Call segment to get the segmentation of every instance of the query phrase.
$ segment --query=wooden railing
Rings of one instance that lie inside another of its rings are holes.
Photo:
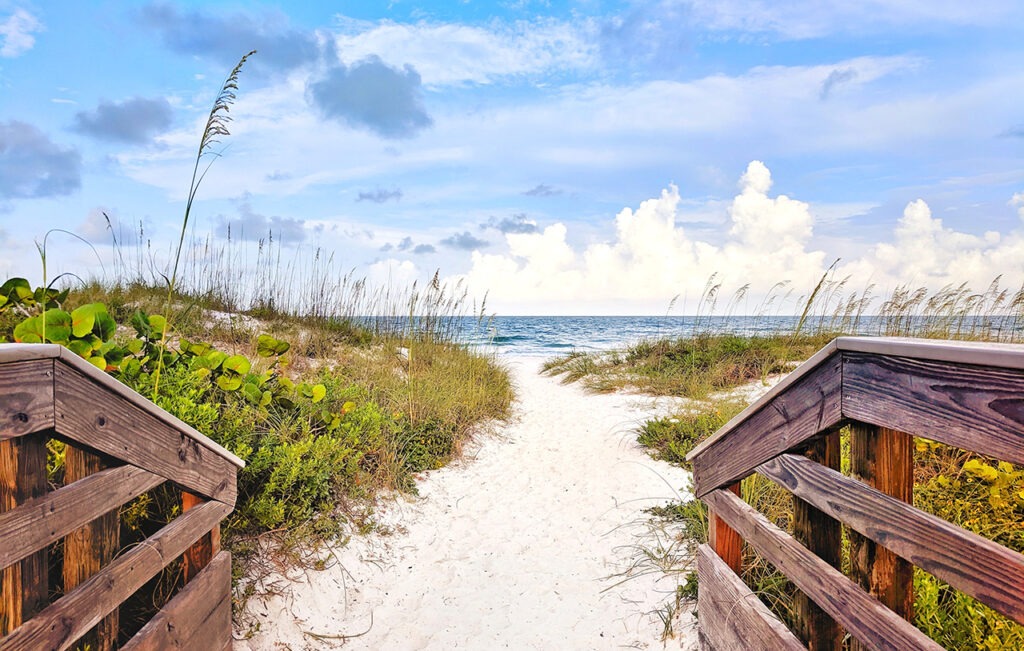
[[[230,555],[220,549],[219,522],[234,509],[237,470],[244,464],[235,456],[66,349],[53,345],[0,344],[0,621],[0,650],[90,648],[94,651],[117,648],[120,634],[123,649],[226,649],[231,645]],[[122,548],[119,508],[166,483],[162,490],[181,500],[180,515],[141,542]],[[148,582],[180,558],[184,584],[144,626],[119,621],[119,607]],[[48,445],[52,440],[64,443],[64,477],[56,487],[48,479]]]
[[[694,492],[709,508],[710,541],[698,552],[698,621],[702,646],[719,651],[738,649],[840,649],[847,632],[855,649],[942,649],[913,625],[913,566],[919,567],[1019,623],[1024,624],[1024,556],[912,506],[914,435],[1013,463],[1024,464],[1024,346],[884,338],[851,337],[835,340],[689,454],[694,470]],[[777,619],[740,580],[743,541],[784,574],[799,591],[794,632]],[[793,494],[793,535],[782,530],[738,497],[740,480],[754,473],[764,475]],[[839,429],[850,426],[850,477],[840,473]],[[850,540],[850,577],[841,573],[841,526],[846,526]]]

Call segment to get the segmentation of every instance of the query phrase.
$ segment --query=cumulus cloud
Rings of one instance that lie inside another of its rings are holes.
[[[462,233],[457,233],[440,241],[440,244],[452,248],[464,250],[475,250],[489,246],[491,242],[475,237],[470,232],[466,231]]]
[[[0,123],[0,199],[53,197],[71,194],[81,186],[81,157],[77,150],[60,146],[51,141],[48,136],[32,125],[14,120]]]
[[[1024,221],[1024,192],[1014,194],[1009,204],[1017,207],[1018,216]]]
[[[36,44],[33,34],[42,31],[43,25],[37,18],[27,11],[19,8],[5,19],[0,19],[0,57],[13,58],[21,55],[30,50]]]
[[[308,86],[308,97],[324,116],[347,123],[352,126],[366,128],[385,138],[411,138],[434,123],[423,106],[421,77],[412,66],[406,65],[400,69],[389,66],[376,56],[371,56],[348,66],[341,63],[330,69],[324,77]]]
[[[550,197],[557,196],[562,194],[562,190],[553,187],[545,184],[539,184],[531,189],[523,192],[524,196],[541,197]]]
[[[481,229],[495,229],[502,233],[517,233],[521,234],[537,232],[538,228],[537,223],[533,220],[529,219],[524,213],[518,213],[511,216],[500,219],[492,216],[486,223],[480,224]]]
[[[396,189],[389,191],[378,188],[372,191],[359,191],[356,202],[368,201],[379,204],[384,203],[390,200],[400,200],[403,195],[401,189]]]
[[[315,33],[292,29],[287,26],[287,19],[282,13],[269,13],[258,16],[240,12],[229,15],[217,15],[200,10],[182,11],[175,5],[167,2],[151,2],[142,8],[141,17],[144,24],[157,32],[165,46],[176,52],[191,56],[208,56],[225,65],[234,65],[245,52],[255,49],[260,53],[251,64],[258,69],[265,67],[275,70],[286,71],[317,60],[321,50]]]
[[[711,274],[731,291],[747,285],[754,305],[774,290],[777,282],[788,281],[796,294],[809,292],[834,258],[812,246],[814,219],[810,204],[781,195],[771,195],[772,177],[764,163],[752,161],[740,180],[740,191],[726,207],[728,227],[721,242],[703,239],[688,232],[682,201],[674,185],[635,208],[624,208],[614,219],[614,236],[608,241],[574,247],[567,226],[559,222],[534,233],[506,233],[506,253],[474,252],[467,280],[472,288],[487,289],[495,304],[519,309],[559,312],[569,303],[582,310],[595,309],[612,312],[658,311],[679,295],[692,311]],[[851,276],[849,287],[863,289],[870,284],[889,289],[900,283],[917,283],[933,290],[966,281],[974,287],[985,287],[1000,273],[1011,286],[1024,281],[1020,260],[1024,259],[1024,226],[1010,233],[967,234],[949,228],[933,217],[926,203],[920,200],[909,203],[889,242],[872,247],[861,258],[844,263],[836,272],[839,277]],[[1010,202],[1024,211],[1024,192]]]
[[[236,216],[231,218],[220,216],[218,220],[217,234],[222,237],[228,237],[244,241],[257,241],[269,238],[282,243],[295,243],[305,241],[307,234],[304,220],[294,218],[274,216],[268,217],[254,212],[248,201],[242,201],[238,207]]]
[[[428,244],[419,244],[412,249],[412,253],[418,255],[427,254],[431,254],[436,252],[436,248],[432,245]]]
[[[170,103],[164,98],[156,98],[150,99],[137,97],[119,102],[101,101],[95,110],[79,112],[75,117],[75,130],[98,139],[137,144],[148,142],[152,137],[171,127],[173,112]]]

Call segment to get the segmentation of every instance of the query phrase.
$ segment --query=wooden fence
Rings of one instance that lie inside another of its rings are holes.
[[[709,508],[710,542],[698,550],[698,620],[702,646],[719,651],[738,649],[840,649],[847,632],[853,649],[942,649],[913,625],[913,565],[1024,625],[1024,556],[913,507],[914,435],[1017,464],[1024,464],[1024,346],[903,339],[850,337],[836,339],[689,454],[694,470],[694,492]],[[796,631],[791,631],[767,609],[739,578],[744,540],[798,588]],[[780,529],[738,497],[740,480],[757,472],[793,493],[793,535]],[[840,427],[850,426],[850,477],[840,473]],[[849,535],[851,577],[840,572],[841,537],[844,524]]]
[[[0,344],[0,605],[0,650],[63,649],[88,646],[94,651],[117,648],[128,649],[225,649],[231,646],[230,556],[219,548],[219,522],[233,510],[240,459],[66,349],[53,345]],[[140,543],[122,546],[120,507],[166,483],[173,497],[180,494],[181,514]],[[145,625],[118,621],[122,604],[179,558],[184,583]],[[46,462],[58,447],[53,442],[64,443],[64,472],[60,485],[51,485]]]

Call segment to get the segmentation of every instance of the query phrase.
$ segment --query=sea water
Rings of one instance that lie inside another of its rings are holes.
[[[553,357],[575,351],[585,352],[621,349],[641,341],[665,338],[686,337],[702,332],[731,332],[748,335],[792,331],[799,320],[795,317],[737,317],[651,316],[498,316],[484,320],[468,320],[463,324],[464,339],[474,347],[502,355]]]

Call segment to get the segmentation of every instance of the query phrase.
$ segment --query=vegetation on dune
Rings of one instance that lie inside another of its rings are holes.
[[[370,288],[366,282],[335,269],[334,257],[318,249],[308,256],[296,249],[289,259],[270,234],[260,244],[255,266],[248,263],[236,240],[188,239],[193,201],[211,163],[220,155],[212,147],[228,133],[229,112],[241,68],[251,53],[238,62],[219,93],[201,139],[178,245],[163,269],[140,228],[137,247],[124,247],[125,234],[113,232],[113,276],[84,281],[71,274],[47,280],[45,243],[39,247],[44,267],[43,287],[33,288],[25,278],[10,278],[0,286],[0,341],[61,344],[148,398],[241,458],[236,508],[223,525],[223,546],[232,553],[238,607],[258,586],[267,549],[294,563],[319,562],[315,552],[327,541],[373,528],[373,505],[383,489],[415,492],[415,473],[441,466],[458,455],[473,431],[487,421],[507,417],[513,396],[509,375],[493,359],[471,351],[461,343],[461,329],[469,313],[482,319],[485,307],[468,306],[465,288],[444,286],[437,275],[424,286]],[[181,512],[181,491],[167,483],[122,507],[123,544],[140,541]],[[123,607],[122,621],[148,619],[154,604],[180,584],[180,563],[174,563]],[[64,446],[53,440],[48,461],[51,482],[58,486],[63,478]],[[59,548],[50,557],[60,563]]]
[[[708,327],[708,318],[689,336],[640,342],[622,351],[571,354],[548,362],[544,370],[601,392],[630,386],[651,393],[692,398],[691,406],[672,415],[648,421],[638,429],[638,439],[654,457],[689,468],[684,456],[746,406],[731,389],[785,371],[843,333],[1009,342],[1024,341],[1024,289],[1013,292],[1001,288],[998,277],[983,293],[975,293],[965,286],[949,287],[931,294],[923,289],[898,288],[878,306],[877,313],[867,317],[868,293],[841,297],[843,285],[824,278],[788,329],[754,336],[730,331],[728,322]],[[916,442],[914,506],[1024,554],[1024,468],[918,438]],[[1024,628],[920,569],[915,569],[915,624],[945,649],[1024,649]],[[672,633],[672,615],[684,600],[694,598],[699,588],[692,568],[697,546],[707,540],[707,513],[701,501],[690,499],[650,510],[663,532],[652,547],[644,549],[645,564],[679,577],[677,592],[662,612],[666,635]],[[792,628],[795,587],[767,561],[745,545],[743,579],[774,613]],[[756,473],[741,482],[741,497],[777,525],[791,532],[792,502],[789,492]],[[841,432],[843,472],[849,472],[849,432]],[[843,562],[849,564],[848,539],[844,536]]]

